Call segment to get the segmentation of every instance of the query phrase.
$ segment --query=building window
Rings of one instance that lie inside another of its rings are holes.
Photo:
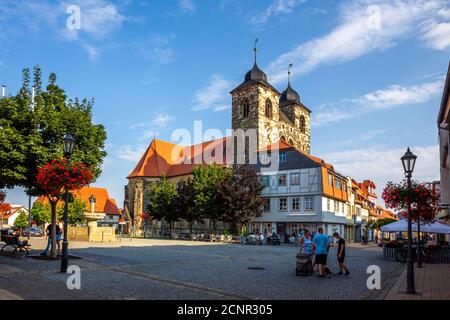
[[[270,187],[270,176],[262,176],[262,183],[264,187]]]
[[[287,211],[287,198],[280,198],[279,201],[279,211],[283,212],[286,211]]]
[[[335,213],[339,213],[339,202],[335,200],[334,203],[334,209]]]
[[[278,177],[278,185],[281,186],[286,186],[287,184],[287,176],[284,174],[280,175]]]
[[[242,105],[243,111],[243,116],[244,118],[248,118],[249,116],[250,110],[250,106],[248,100],[245,100],[243,103],[243,107]]]
[[[292,211],[300,211],[300,198],[296,197],[297,198],[292,198]]]
[[[286,152],[280,152],[279,155],[279,162],[281,163],[285,163],[286,161],[287,156]]]
[[[331,199],[327,198],[327,211],[331,211]]]
[[[343,215],[345,212],[345,206],[343,203],[341,207],[342,211],[341,211]]]
[[[298,173],[293,173],[292,172],[291,177],[290,185],[300,185],[300,174]]]
[[[313,199],[313,197],[308,196],[310,197],[305,197],[305,207],[304,205],[305,211],[310,211],[314,210]]]
[[[266,101],[265,112],[265,116],[268,118],[272,118],[272,104],[270,100],[268,98]]]
[[[264,198],[262,199],[263,203],[263,206],[264,212],[270,212],[270,199],[268,198]]]
[[[336,178],[335,181],[335,185],[337,189],[341,190],[342,186],[342,183],[340,179],[338,178]]]
[[[331,173],[328,173],[328,183],[331,187],[333,184],[333,177]]]
[[[303,133],[305,133],[306,129],[305,126],[306,126],[305,122],[305,118],[304,116],[300,116],[300,131]]]
[[[344,181],[344,191],[347,191],[347,183],[348,182]]]

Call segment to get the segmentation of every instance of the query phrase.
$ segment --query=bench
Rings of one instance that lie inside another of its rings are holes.
[[[26,242],[28,241],[24,241],[24,242],[19,239],[19,237],[13,236],[2,236],[2,239],[5,243],[1,249],[2,253],[6,247],[10,246],[10,247],[14,248],[13,253],[12,251],[13,254],[17,252],[17,251],[22,252],[26,252],[26,254],[29,254],[29,247],[31,247],[32,246]]]

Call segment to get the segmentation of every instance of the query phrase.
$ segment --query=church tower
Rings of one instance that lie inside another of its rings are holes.
[[[255,41],[254,56],[254,66],[245,76],[244,82],[231,92],[232,100],[232,130],[242,129],[244,130],[251,129],[255,129],[257,136],[257,148],[261,149],[279,140],[278,130],[279,114],[279,102],[280,92],[268,83],[266,74],[257,66],[257,50]]]
[[[231,91],[232,101],[232,130],[243,129],[241,130],[255,129],[257,138],[256,148],[261,149],[270,145],[280,140],[284,141],[302,151],[309,154],[310,152],[310,115],[311,111],[301,103],[299,94],[291,87],[291,69],[292,65],[289,65],[288,80],[288,86],[286,90],[281,93],[268,82],[266,74],[257,66],[257,56],[256,39],[254,51],[254,63],[253,67],[245,76],[244,82]]]

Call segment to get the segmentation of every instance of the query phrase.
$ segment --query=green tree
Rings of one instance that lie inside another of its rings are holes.
[[[82,224],[86,222],[85,218],[83,216],[86,211],[87,211],[87,207],[86,203],[79,199],[75,198],[68,204],[68,221],[70,225],[75,225]],[[64,210],[64,206],[59,206],[58,209],[58,216],[63,217]]]
[[[163,219],[169,223],[170,231],[171,233],[173,223],[180,220],[179,211],[175,209],[175,204],[177,200],[178,196],[177,194],[176,185],[168,181],[165,176],[158,182],[153,184],[150,189],[150,197],[149,202],[148,209],[152,218],[158,220],[163,220]]]
[[[232,169],[225,167],[220,167],[216,165],[208,165],[206,166],[200,166],[195,168],[193,172],[192,185],[192,191],[193,197],[191,210],[199,217],[209,219],[213,222],[213,228],[215,229],[216,222],[222,220],[224,213],[224,209],[223,205],[218,198],[217,186],[225,180],[231,179],[232,173]]]
[[[35,202],[31,210],[31,212],[33,219],[36,223],[40,225],[40,224],[51,223],[51,209],[49,204],[45,204],[39,201]]]
[[[22,229],[28,226],[28,215],[23,211],[21,211],[21,212],[14,222],[14,226],[15,226]]]

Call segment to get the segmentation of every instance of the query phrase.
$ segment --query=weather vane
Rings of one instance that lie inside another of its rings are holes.
[[[288,67],[288,81],[290,84],[291,76],[291,69],[293,66],[293,65],[291,62]]]
[[[255,37],[254,50],[254,55],[255,65],[257,61],[257,53],[258,49],[257,48],[258,39],[259,38]]]

